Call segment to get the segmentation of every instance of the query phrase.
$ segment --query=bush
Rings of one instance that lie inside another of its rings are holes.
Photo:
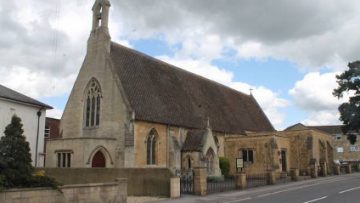
[[[4,177],[5,176],[0,175],[0,192],[5,188]]]
[[[21,119],[15,115],[11,118],[11,122],[5,129],[4,133],[5,135],[0,138],[0,188],[6,189],[4,188],[37,187],[50,187],[57,188],[58,183],[54,179],[46,177],[43,173],[40,175],[32,175],[34,169],[31,164],[31,157],[29,144],[26,140],[26,138],[23,134],[24,132],[22,126]]]
[[[219,157],[219,166],[221,170],[222,176],[223,174],[225,178],[226,176],[226,178],[229,177],[230,164],[228,159],[224,157]]]
[[[207,179],[208,182],[223,182],[224,181],[224,177],[223,176],[217,177],[219,176],[208,176]]]
[[[58,187],[60,184],[54,179],[50,177],[44,176],[33,176],[31,180],[29,188],[30,187],[50,187],[54,189],[58,189]]]

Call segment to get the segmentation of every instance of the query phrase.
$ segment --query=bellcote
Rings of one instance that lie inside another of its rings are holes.
[[[96,0],[96,2],[94,4],[92,9],[93,13],[93,19],[92,32],[94,32],[98,29],[100,28],[104,28],[107,29],[108,27],[109,13],[109,9],[111,5],[109,0]]]
[[[111,38],[109,32],[108,26],[109,20],[109,10],[111,5],[109,0],[96,0],[92,8],[93,16],[92,28],[90,36],[88,42],[88,52],[96,52],[100,51],[100,52],[105,49],[108,52],[110,52]]]

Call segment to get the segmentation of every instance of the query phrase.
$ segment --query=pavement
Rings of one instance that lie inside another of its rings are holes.
[[[314,202],[325,203],[360,203],[360,173],[354,173],[352,174],[324,177],[303,181],[286,183],[279,185],[267,186],[237,191],[218,193],[202,197],[198,196],[186,195],[179,199],[171,200],[159,201],[159,203],[200,203],[204,202],[215,203],[310,203]]]

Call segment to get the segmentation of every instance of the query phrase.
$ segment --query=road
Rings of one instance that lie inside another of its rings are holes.
[[[202,202],[225,203],[310,203],[314,202],[319,203],[360,203],[360,173],[353,173],[355,174],[350,174],[338,176],[333,176],[308,180],[306,181],[293,182],[280,185],[260,187],[241,191],[237,191],[213,194],[205,197],[193,196],[183,196],[181,199],[161,201],[161,203],[197,203]]]

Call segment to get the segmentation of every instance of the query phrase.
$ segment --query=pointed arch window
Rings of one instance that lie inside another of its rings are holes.
[[[85,113],[85,127],[92,127],[99,126],[100,122],[100,111],[102,94],[101,93],[101,89],[99,83],[95,78],[91,79],[87,87],[85,98],[86,96]]]
[[[147,165],[155,165],[156,163],[156,149],[157,137],[157,133],[155,129],[152,129],[149,134],[147,138],[146,145],[147,143]]]

